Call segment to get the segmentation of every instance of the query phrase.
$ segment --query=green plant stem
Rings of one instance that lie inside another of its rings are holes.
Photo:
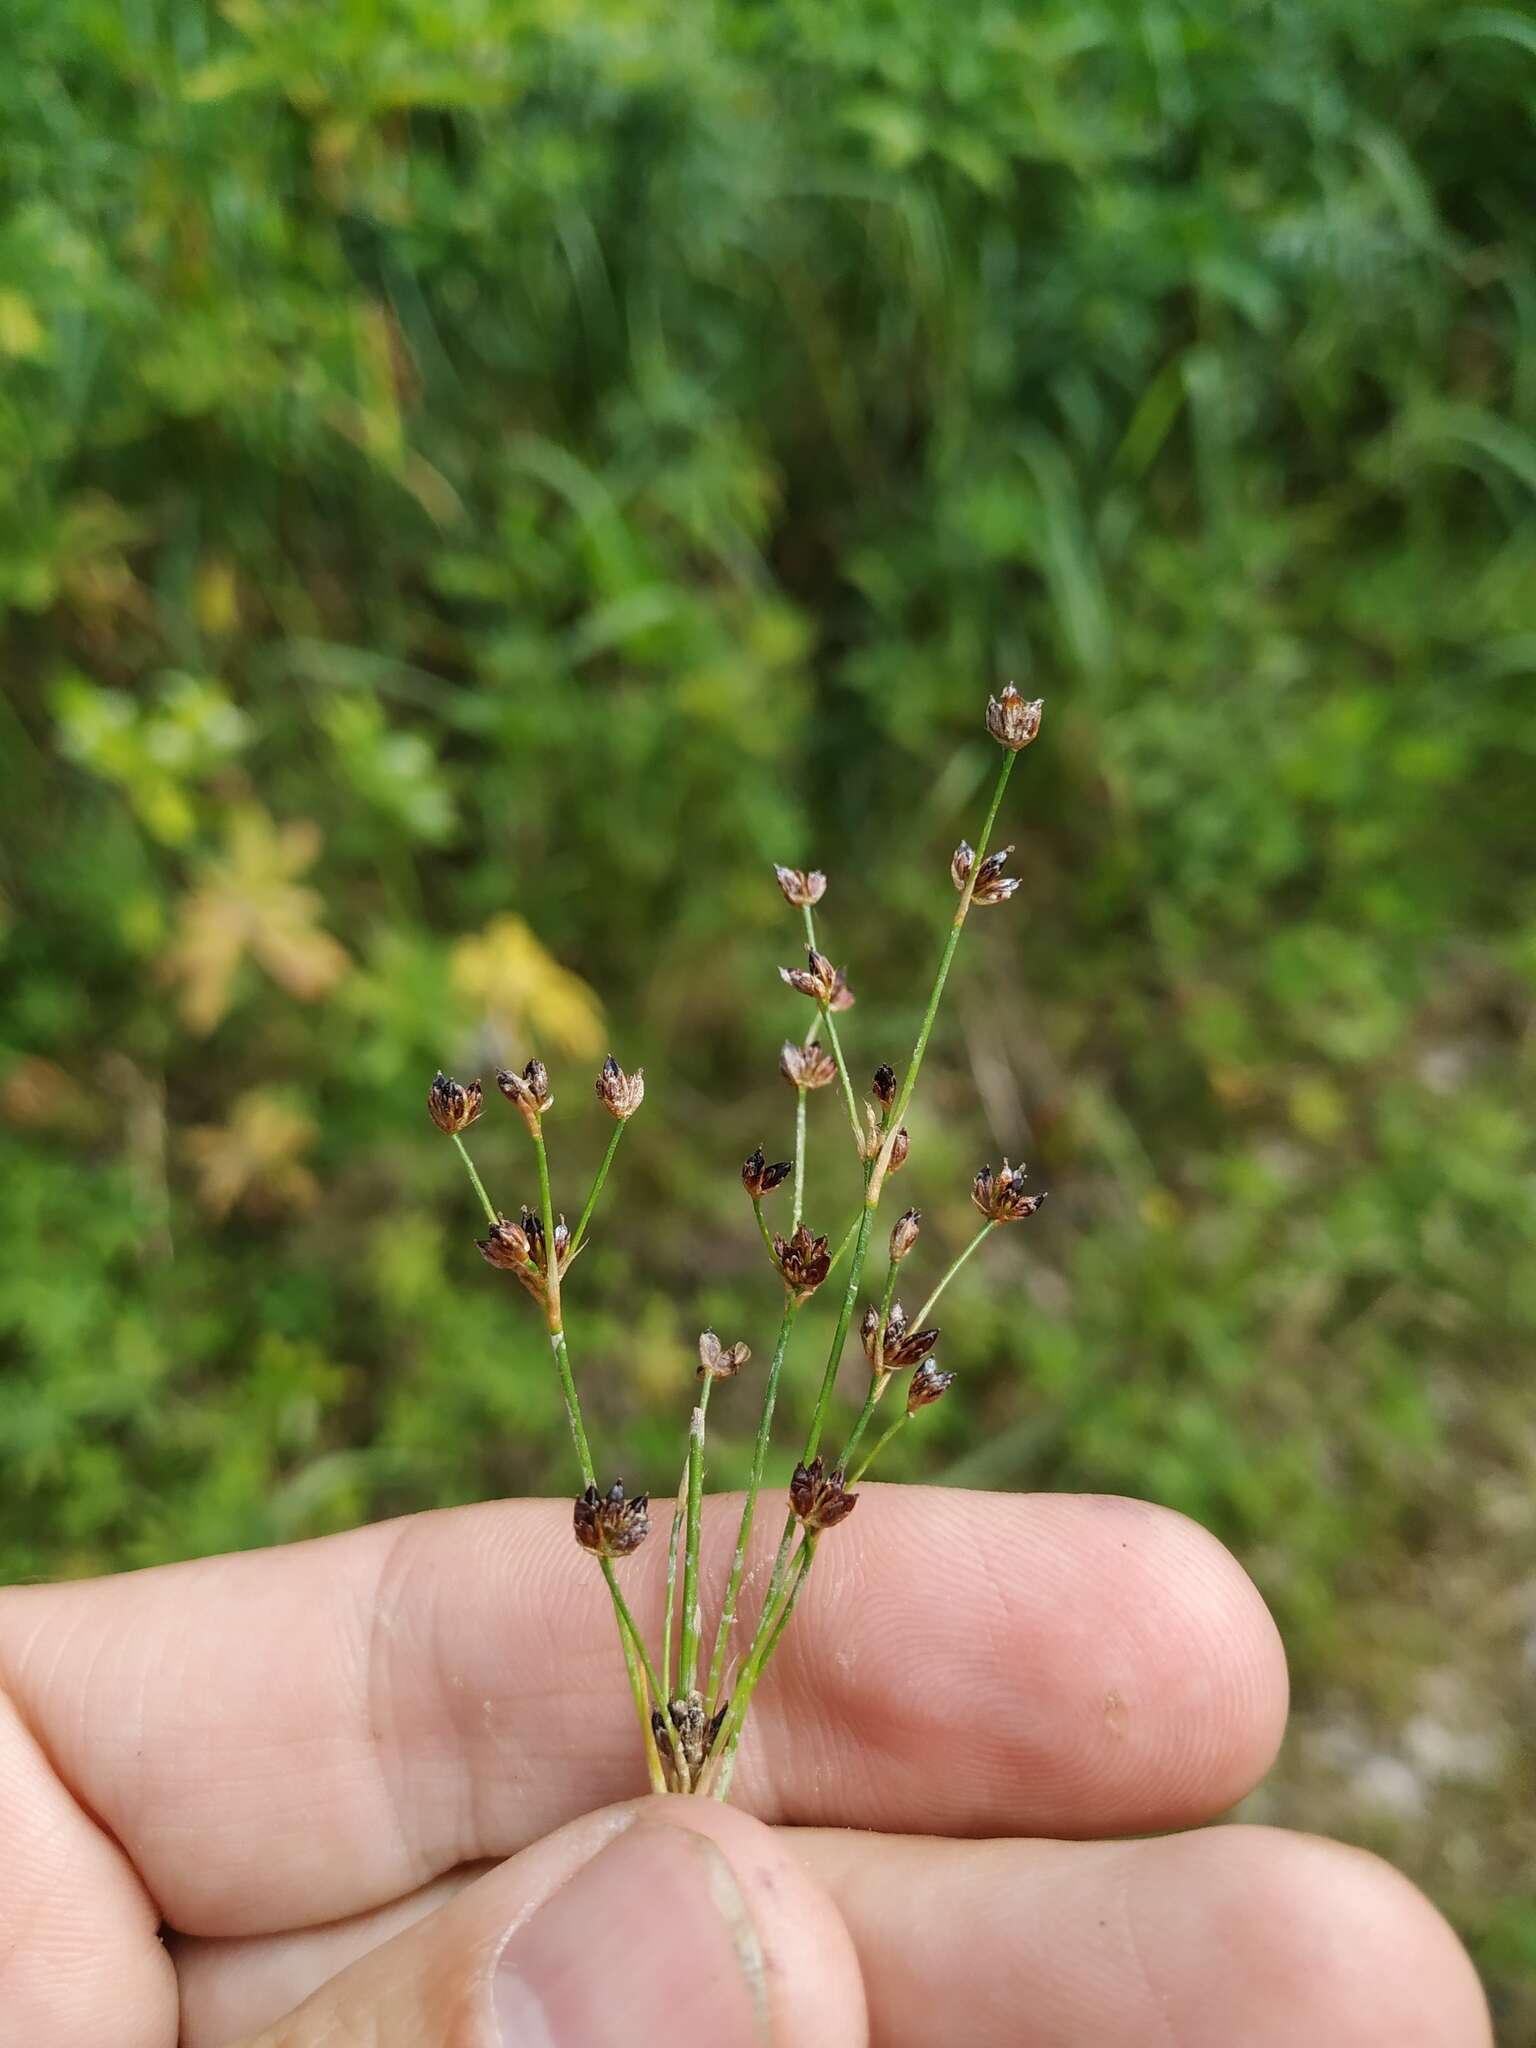
[[[967,1261],[997,1226],[992,1219],[988,1219],[974,1237],[967,1244],[944,1273],[912,1320],[912,1327],[919,1328],[924,1326],[928,1317],[945,1289]]]
[[[674,1503],[668,1546],[662,1661],[662,1676],[668,1688],[672,1687],[673,1671],[672,1649],[677,1583],[676,1571],[680,1534],[686,1513],[687,1499],[688,1468],[686,1460]]]
[[[614,1603],[624,1661],[638,1718],[642,1728],[642,1745],[652,1794],[666,1795],[667,1789],[650,1717],[647,1683],[637,1651],[639,1640],[632,1618],[613,1577],[611,1565],[604,1559],[610,1594]]]
[[[806,1112],[807,1092],[806,1088],[797,1088],[794,1165],[793,1210],[792,1230],[797,1228],[802,1220],[806,1153]]]
[[[862,1211],[855,1216],[829,1262],[828,1278],[837,1269],[849,1252],[857,1237],[862,1219]]]
[[[856,1148],[862,1150],[863,1134],[855,1094],[841,1044],[838,1029],[832,1013],[825,1005],[818,1005],[818,1015],[830,1041]],[[810,905],[804,905],[803,916],[807,944],[813,950],[818,950],[814,919]]]
[[[1017,754],[1005,749],[1003,760],[977,844],[972,866],[944,945],[926,1009],[890,1122],[892,1128],[899,1128],[915,1086],[961,932],[968,914],[976,880]]]
[[[474,1189],[481,1203],[489,1223],[493,1226],[499,1221],[499,1215],[487,1192],[461,1137],[455,1132],[451,1137],[463,1161]]]
[[[848,1475],[847,1484],[852,1485],[861,1479],[886,1445],[903,1429],[911,1418],[909,1413],[904,1407],[902,1412],[878,1440],[862,1461],[856,1472]]]
[[[764,1386],[763,1403],[732,1563],[720,1615],[709,1672],[707,1702],[709,1713],[717,1711],[731,1633],[735,1622],[740,1589],[770,1441],[778,1389],[784,1360],[800,1305],[786,1293],[784,1312]]]
[[[806,1533],[776,1604],[766,1604],[751,1651],[739,1677],[717,1741],[709,1781],[700,1787],[723,1801],[728,1793],[735,1755],[752,1695],[791,1617],[815,1553],[817,1535]]]
[[[627,1125],[627,1120],[621,1120],[616,1123],[572,1238],[571,1253],[572,1258],[582,1245],[589,1222],[602,1192],[611,1165]]]
[[[679,1690],[684,1699],[695,1690],[698,1670],[701,1623],[698,1583],[699,1579],[704,1453],[707,1409],[714,1380],[706,1376],[690,1421],[687,1486],[687,1516],[685,1534],[683,1607],[680,1642]]]
[[[552,1188],[541,1125],[536,1120],[532,1132],[539,1182],[546,1265],[545,1298],[551,1344],[584,1485],[595,1488],[595,1472],[563,1328],[559,1267],[555,1245]],[[655,1750],[654,1733],[634,1664],[636,1658],[658,1700],[680,1774],[684,1771],[681,1749],[643,1639],[619,1589],[611,1560],[599,1559],[619,1625],[653,1787],[657,1787],[661,1766],[651,1769]]]
[[[778,1263],[773,1240],[773,1235],[764,1216],[761,1199],[754,1196],[752,1204],[757,1225],[770,1258],[776,1269]]]
[[[647,1689],[661,1715],[680,1784],[688,1785],[688,1773],[679,1734],[668,1710],[669,1702],[645,1645],[644,1639],[619,1587],[612,1560],[603,1556],[599,1561],[617,1616],[621,1637],[626,1643],[626,1663],[630,1666],[632,1690],[643,1726],[648,1772],[656,1746],[647,1700]],[[658,1757],[656,1771],[651,1773],[653,1788],[666,1791],[665,1781],[661,1777]],[[638,1669],[630,1662],[638,1658]]]
[[[892,1376],[884,1372],[876,1372],[872,1377],[869,1392],[851,1433],[838,1458],[838,1466],[846,1472],[851,1457],[869,1424]]]
[[[885,1122],[885,1138],[879,1155],[865,1166],[865,1199],[854,1242],[848,1287],[807,1440],[804,1461],[814,1457],[825,1421],[857,1292],[874,1216],[889,1165],[890,1150],[914,1090],[960,936],[969,911],[977,877],[1017,755],[1005,750],[970,870],[943,947],[921,1024],[896,1101]],[[796,1520],[791,1512],[786,1521],[759,1624],[747,1662],[766,1656],[765,1622],[784,1586]],[[875,1447],[876,1454],[906,1419],[904,1414]],[[807,933],[815,929],[807,911]]]

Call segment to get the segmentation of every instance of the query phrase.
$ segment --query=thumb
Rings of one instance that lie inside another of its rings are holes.
[[[737,1811],[706,1800],[668,1796],[590,1814],[482,1877],[441,1908],[344,1970],[248,2048],[334,2048],[338,2042],[367,2041],[370,2048],[613,2048],[655,2038],[679,2048],[783,2048],[817,2038],[863,2048],[868,2036],[864,1997],[852,1940],[835,1908],[788,1846],[792,1840]]]

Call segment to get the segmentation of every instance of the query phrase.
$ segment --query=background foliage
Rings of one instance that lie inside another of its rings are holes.
[[[526,1304],[473,1256],[468,1192],[422,1108],[428,1076],[543,1051],[557,1071],[556,1172],[573,1209],[602,1138],[589,1076],[609,1043],[652,1084],[575,1295],[604,1459],[663,1488],[700,1324],[766,1341],[774,1298],[733,1173],[788,1123],[773,1051],[798,1014],[772,972],[793,941],[769,858],[831,868],[825,929],[860,991],[850,1035],[864,1069],[908,1042],[949,891],[943,864],[994,758],[978,724],[987,688],[1011,675],[1048,708],[1010,799],[1025,893],[977,922],[939,1042],[907,1179],[933,1250],[962,1241],[974,1165],[1022,1145],[1053,1204],[967,1271],[944,1354],[965,1376],[907,1461],[970,1483],[1134,1489],[1207,1520],[1253,1568],[1287,1630],[1300,1711],[1286,1759],[1254,1811],[1384,1847],[1431,1889],[1474,1944],[1512,2041],[1536,2025],[1536,1825],[1530,1757],[1536,1666],[1532,1027],[1536,926],[1530,676],[1536,665],[1536,299],[1528,179],[1536,33],[1523,13],[1430,0],[981,0],[959,17],[924,0],[587,0],[9,0],[0,44],[0,589],[5,671],[0,1062],[0,1570],[77,1573],[307,1533],[423,1503],[568,1482],[562,1420]],[[514,1122],[497,1104],[477,1150],[504,1202],[528,1190]],[[854,1188],[831,1095],[813,1105],[829,1225]]]

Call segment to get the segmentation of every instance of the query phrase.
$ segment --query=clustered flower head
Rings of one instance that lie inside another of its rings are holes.
[[[796,1088],[813,1089],[824,1087],[837,1079],[836,1061],[822,1049],[816,1040],[804,1045],[787,1039],[782,1045],[779,1064],[781,1075]]]
[[[610,1559],[627,1556],[637,1549],[649,1533],[648,1494],[641,1493],[626,1501],[623,1479],[616,1479],[605,1494],[600,1494],[595,1485],[589,1485],[575,1501],[573,1523],[576,1540],[579,1546],[597,1556]]]
[[[541,1060],[532,1058],[520,1074],[508,1069],[498,1069],[497,1082],[502,1093],[518,1110],[531,1132],[537,1132],[543,1113],[552,1105],[553,1099],[547,1069]]]
[[[440,1130],[449,1135],[457,1135],[475,1123],[482,1113],[483,1101],[482,1083],[478,1079],[468,1084],[461,1084],[439,1071],[431,1085],[428,1098],[429,1113]]]
[[[977,870],[970,901],[974,904],[989,906],[1007,901],[1021,885],[1018,877],[1004,877],[1002,871],[1014,849],[1011,845],[987,856]],[[951,860],[951,874],[957,889],[963,892],[975,860],[974,850],[962,839]]]
[[[1020,751],[1032,743],[1039,731],[1044,700],[1025,701],[1011,682],[997,698],[989,698],[986,721],[989,733],[1003,746],[1012,752]]]
[[[919,1236],[923,1212],[915,1208],[909,1208],[898,1219],[891,1232],[889,1243],[889,1258],[892,1265],[899,1264],[913,1248]]]
[[[787,901],[795,907],[812,907],[819,903],[826,890],[827,876],[819,870],[806,871],[775,864],[774,872],[779,886]]]
[[[524,1209],[519,1223],[502,1216],[489,1228],[486,1239],[476,1240],[477,1248],[487,1263],[498,1269],[512,1272],[533,1295],[542,1298],[548,1273],[548,1256],[543,1222],[539,1216]],[[557,1274],[563,1274],[571,1257],[571,1234],[562,1217],[555,1224],[554,1234]]]
[[[697,1371],[698,1378],[722,1380],[734,1377],[751,1358],[751,1350],[745,1342],[738,1341],[727,1347],[722,1346],[714,1330],[705,1330],[698,1338],[699,1365]]]
[[[920,1364],[908,1386],[906,1407],[909,1416],[916,1414],[919,1409],[940,1399],[954,1382],[956,1376],[954,1372],[940,1369],[935,1360],[927,1359]]]
[[[771,1164],[767,1163],[761,1147],[756,1147],[743,1163],[741,1177],[744,1188],[754,1201],[758,1201],[782,1185],[793,1171],[792,1161],[782,1161]]]
[[[822,1456],[817,1455],[809,1464],[798,1463],[791,1478],[790,1500],[793,1511],[809,1534],[832,1528],[852,1513],[859,1496],[846,1490],[843,1471],[835,1469],[827,1472]]]
[[[827,1236],[813,1236],[802,1222],[788,1239],[776,1232],[772,1240],[774,1258],[789,1293],[799,1302],[807,1301],[826,1279],[830,1268]]]
[[[633,1074],[627,1074],[610,1053],[605,1059],[595,1084],[597,1097],[607,1111],[619,1122],[626,1122],[641,1106],[645,1092],[643,1070],[637,1068]]]
[[[1005,1156],[1000,1172],[995,1176],[989,1163],[975,1175],[971,1200],[981,1212],[996,1224],[1032,1217],[1046,1200],[1046,1192],[1026,1193],[1024,1186],[1026,1171],[1023,1166],[1011,1167]]]
[[[914,1365],[928,1356],[937,1344],[941,1332],[936,1327],[914,1330],[908,1329],[906,1312],[899,1301],[893,1301],[887,1316],[882,1337],[880,1311],[871,1303],[861,1322],[861,1340],[870,1366],[889,1372]]]
[[[812,946],[807,948],[807,966],[803,968],[779,968],[780,977],[798,992],[812,999],[821,1007],[834,1012],[842,1012],[852,1007],[855,999],[847,985],[846,971],[835,967],[826,956]]]

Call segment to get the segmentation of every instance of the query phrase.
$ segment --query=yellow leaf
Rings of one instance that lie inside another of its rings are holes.
[[[529,1035],[575,1057],[594,1057],[603,1047],[602,1009],[590,985],[559,965],[522,919],[508,913],[492,920],[480,934],[465,935],[453,948],[451,975],[458,994],[478,1010],[495,1037],[514,1046]]]
[[[16,358],[35,356],[44,352],[45,331],[31,302],[14,290],[4,288],[0,293],[0,354]]]
[[[319,1192],[313,1175],[298,1161],[314,1139],[315,1127],[308,1117],[274,1095],[252,1090],[234,1101],[227,1125],[199,1126],[185,1133],[183,1147],[198,1176],[198,1199],[213,1217],[222,1219],[239,1203],[259,1214],[311,1208]]]
[[[351,965],[343,947],[317,924],[323,904],[318,892],[295,882],[319,854],[320,837],[313,823],[298,820],[278,828],[266,812],[251,806],[233,813],[223,856],[208,863],[199,882],[180,901],[177,935],[163,963],[170,978],[181,984],[181,1012],[189,1028],[200,1035],[210,1032],[228,1011],[234,976],[247,955],[288,993],[305,1002],[326,995]]]

